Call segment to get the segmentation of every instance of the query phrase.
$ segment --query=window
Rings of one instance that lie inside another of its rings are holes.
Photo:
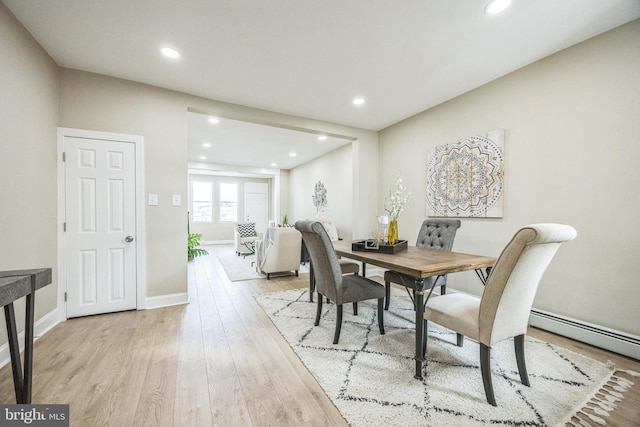
[[[213,222],[213,187],[211,182],[193,182],[192,186],[193,194],[193,212],[192,217],[194,222]]]
[[[220,197],[219,202],[219,220],[222,222],[236,222],[238,219],[238,184],[232,183],[220,183],[219,193]]]

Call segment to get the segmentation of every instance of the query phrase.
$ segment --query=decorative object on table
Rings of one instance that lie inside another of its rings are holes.
[[[289,225],[288,217],[286,213],[283,217],[282,224],[282,226],[286,226]]]
[[[387,240],[389,217],[385,215],[381,215],[377,217],[378,228],[374,231],[372,236],[374,240],[379,240],[382,242],[386,242]]]
[[[334,330],[335,304],[327,305],[320,326],[311,325],[316,314],[314,304],[308,304],[307,288],[255,295],[256,300],[344,417],[350,426],[396,425],[401,426],[460,426],[471,427],[496,425],[563,426],[575,415],[584,421],[583,425],[597,425],[581,410],[588,405],[609,413],[615,411],[615,402],[623,398],[636,372],[616,370],[613,364],[600,362],[555,345],[529,337],[525,337],[531,388],[520,383],[511,341],[502,341],[491,349],[495,391],[500,398],[496,408],[484,400],[480,368],[478,361],[479,345],[469,340],[462,349],[455,346],[456,334],[430,322],[428,333],[429,346],[423,381],[413,378],[414,350],[414,330],[413,303],[403,290],[392,287],[393,309],[385,313],[385,335],[380,335],[376,329],[376,301],[365,301],[359,304],[358,316],[347,315],[339,345],[330,344]]]
[[[381,243],[380,241],[372,239],[357,241],[352,243],[352,251],[365,251],[382,253],[389,254],[394,254],[402,250],[406,250],[408,246],[407,240],[397,240],[395,244],[391,245],[386,243],[387,242]]]
[[[314,194],[312,195],[312,199],[318,213],[323,210],[328,206],[327,196],[327,192],[324,185],[320,180],[315,185]]]
[[[203,256],[209,254],[205,249],[199,248],[201,239],[202,239],[202,234],[198,233],[188,233],[188,260],[191,260],[199,256]]]
[[[399,215],[403,212],[411,194],[405,186],[404,186],[402,178],[400,174],[398,174],[394,188],[390,190],[387,198],[385,198],[384,208],[389,214],[389,219],[387,235],[387,244],[392,245],[398,241],[398,227],[397,220]]]
[[[474,217],[503,218],[504,168],[504,129],[490,131],[485,134],[472,136],[452,144],[439,145],[429,152],[427,166],[427,188],[426,203],[427,216],[444,217]]]

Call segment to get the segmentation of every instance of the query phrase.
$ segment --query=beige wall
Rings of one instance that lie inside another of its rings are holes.
[[[0,1],[0,237],[0,270],[7,270],[51,267],[54,271],[54,283],[38,291],[36,297],[36,319],[56,309],[57,217],[57,189],[56,185],[57,169],[56,129],[58,120],[58,87],[57,66]],[[24,299],[15,303],[19,329],[23,329]],[[0,316],[0,346],[6,342],[4,316]]]
[[[429,148],[493,129],[505,128],[506,184],[504,219],[463,219],[453,250],[497,256],[518,227],[535,222],[558,222],[573,225],[578,231],[578,239],[563,246],[543,279],[535,304],[536,308],[640,336],[638,271],[636,265],[640,247],[640,231],[638,186],[640,179],[640,21],[635,21],[533,64],[453,100],[388,128],[380,132],[380,168],[383,172],[382,196],[392,186],[397,168],[388,168],[389,163],[399,165],[414,195],[408,210],[399,220],[401,238],[415,240],[420,223],[425,217],[425,193],[427,152]],[[477,294],[482,291],[474,274],[456,274],[449,278],[450,287]]]
[[[308,129],[329,134],[348,135],[359,139],[362,153],[370,160],[377,149],[377,134],[373,132],[215,101],[120,79],[69,69],[61,69],[60,74],[60,126],[137,135],[145,137],[145,178],[146,192],[159,194],[159,206],[146,207],[147,265],[147,297],[184,293],[187,289],[186,232],[187,202],[180,207],[170,206],[171,194],[181,194],[183,200],[188,200],[187,149],[187,111],[191,110],[226,118],[262,123],[271,123]],[[368,191],[360,194],[361,206],[378,205],[376,180],[371,180],[366,183]],[[288,194],[290,204],[300,195]]]
[[[314,219],[317,213],[312,197],[314,193],[316,182],[321,181],[326,188],[328,205],[326,212],[332,219],[338,231],[339,238],[351,239],[353,220],[353,178],[352,155],[353,151],[352,144],[348,144],[321,157],[291,170],[291,175],[289,193],[296,196],[291,200],[289,219],[292,224],[298,220]]]

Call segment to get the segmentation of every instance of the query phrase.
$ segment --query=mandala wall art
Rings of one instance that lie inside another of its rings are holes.
[[[456,143],[442,145],[429,152],[427,166],[427,215],[435,217],[474,217],[499,218],[503,216],[504,170],[504,130],[492,130],[483,135],[477,135],[461,140]]]

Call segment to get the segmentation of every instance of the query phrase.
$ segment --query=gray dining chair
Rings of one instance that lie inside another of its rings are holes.
[[[491,405],[496,406],[496,402],[491,379],[490,352],[492,345],[505,339],[514,338],[517,366],[522,384],[530,386],[526,367],[524,353],[524,337],[527,331],[530,312],[541,278],[561,244],[574,239],[578,233],[572,226],[558,224],[532,224],[520,229],[502,251],[488,278],[481,298],[461,293],[447,294],[429,299],[426,305],[424,315],[424,327],[425,335],[423,352],[426,356],[426,334],[428,321],[434,322],[456,332],[458,346],[462,346],[464,335],[480,343],[480,366],[486,398]]]
[[[460,220],[442,219],[425,219],[422,224],[416,242],[416,247],[426,247],[440,250],[451,251],[456,233],[461,224]],[[391,283],[399,284],[404,286],[412,300],[415,292],[415,278],[405,274],[390,270],[384,273],[384,278],[386,294],[385,299],[385,310],[389,310],[390,300],[390,293]],[[440,294],[446,294],[446,287],[447,275],[440,276],[428,277],[424,279],[424,289],[430,289],[433,287],[440,287]]]
[[[318,326],[320,321],[324,296],[336,304],[337,316],[333,343],[338,344],[341,330],[343,313],[343,303],[356,303],[360,301],[372,299],[378,299],[378,324],[381,335],[385,333],[383,319],[385,291],[384,285],[356,274],[343,275],[341,266],[330,239],[326,231],[319,221],[296,221],[295,228],[301,232],[313,266],[313,271],[316,289],[318,293],[316,318],[314,325]]]

